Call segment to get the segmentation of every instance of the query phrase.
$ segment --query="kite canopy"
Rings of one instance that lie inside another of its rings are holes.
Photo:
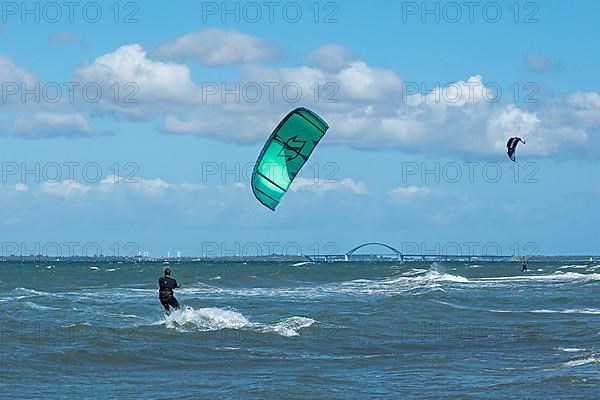
[[[507,154],[510,159],[514,162],[516,161],[515,153],[517,146],[519,142],[526,143],[519,137],[512,137],[508,140],[507,145]]]
[[[326,122],[315,113],[305,108],[297,108],[289,113],[279,124],[269,138],[259,156],[253,171],[251,183],[254,195],[262,204],[274,211],[296,176],[307,161],[317,145],[329,128]]]

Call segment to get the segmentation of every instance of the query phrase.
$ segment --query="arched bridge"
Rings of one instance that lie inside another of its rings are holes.
[[[402,261],[424,261],[428,260],[435,261],[475,261],[479,260],[494,261],[508,261],[512,259],[512,256],[505,256],[500,254],[492,255],[459,254],[455,255],[426,253],[422,254],[405,254],[390,245],[378,242],[368,242],[360,245],[343,254],[325,254],[305,255],[304,257],[311,262],[369,262],[373,261],[378,262],[393,261],[391,262]],[[389,254],[356,254],[357,251],[368,246],[380,246],[394,253],[391,258]]]
[[[370,242],[368,243],[362,244],[352,249],[346,253],[346,256],[350,256],[354,254],[355,252],[364,247],[375,245],[384,247],[390,250],[397,255],[397,256],[402,257],[403,255],[400,251],[389,245],[383,243],[375,242]]]
[[[341,261],[382,261],[386,259],[389,260],[404,261],[404,256],[400,251],[389,245],[377,242],[368,242],[360,245],[343,254],[315,255],[309,256],[305,255],[306,259],[311,262],[318,261],[332,262]],[[391,251],[395,255],[391,259],[382,254],[369,254],[365,255],[361,254],[354,254],[359,250],[368,246],[378,246],[383,247]]]

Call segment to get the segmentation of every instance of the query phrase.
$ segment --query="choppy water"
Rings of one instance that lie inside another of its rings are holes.
[[[157,298],[156,280],[162,273],[163,264],[95,264],[58,262],[51,264],[0,264],[0,299],[2,310],[0,397],[9,398],[345,398],[600,398],[600,266],[530,263],[528,272],[522,273],[518,264],[413,263],[401,264],[253,264],[243,265],[171,264],[176,279],[183,285],[176,295],[185,308],[165,318]]]

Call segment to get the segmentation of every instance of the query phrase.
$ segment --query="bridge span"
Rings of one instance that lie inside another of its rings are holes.
[[[423,254],[405,254],[393,247],[384,243],[376,242],[370,242],[359,245],[353,248],[345,254],[325,254],[305,255],[306,259],[311,262],[395,262],[418,261],[465,261],[469,262],[478,261],[510,261],[514,256],[500,255],[460,254],[435,254],[431,253]],[[360,250],[369,246],[376,246],[385,248],[389,253],[356,253]]]

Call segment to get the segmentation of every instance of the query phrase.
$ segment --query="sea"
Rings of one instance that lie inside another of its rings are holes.
[[[496,262],[318,263],[225,263],[169,262],[175,278],[182,287],[175,292],[182,308],[166,316],[158,299],[157,281],[166,265],[162,262],[0,262],[1,335],[0,340],[0,399],[203,399],[600,399],[600,265],[594,263],[530,262],[528,271],[522,272],[520,263]]]

